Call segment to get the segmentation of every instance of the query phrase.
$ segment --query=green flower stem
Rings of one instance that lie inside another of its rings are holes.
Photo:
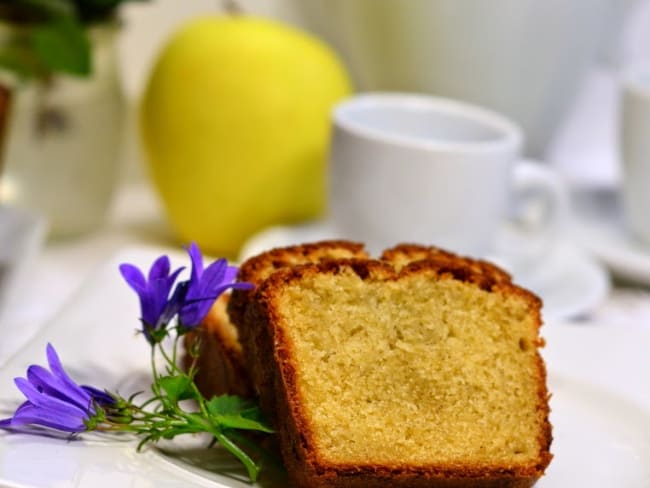
[[[163,357],[167,363],[168,373],[171,374],[175,372],[185,375],[185,374],[177,365],[175,361],[176,356],[177,338],[174,341],[174,349],[173,356],[170,358],[161,342],[158,345],[159,349]]]
[[[237,429],[261,432],[271,432],[270,428],[255,417],[249,417],[251,406],[243,400],[225,395],[221,397],[214,397],[209,400],[204,397],[193,380],[196,369],[196,354],[193,354],[193,360],[188,373],[177,365],[179,345],[183,330],[177,327],[169,329],[157,336],[151,348],[150,360],[153,380],[151,385],[152,397],[139,404],[134,403],[135,395],[125,399],[114,394],[115,405],[100,411],[92,428],[103,432],[125,432],[134,434],[139,437],[138,450],[148,443],[176,437],[185,434],[207,433],[213,437],[213,442],[217,442],[239,460],[244,466],[251,481],[257,481],[261,468],[242,447],[263,456],[263,450]],[[195,411],[187,411],[179,404],[184,400],[195,400]],[[171,353],[161,343],[175,330]],[[160,354],[164,362],[165,374],[156,367],[157,354]]]
[[[192,358],[192,361],[187,371],[188,376],[193,379],[196,375],[197,371],[198,355],[198,349],[200,346],[201,337],[197,336],[194,341],[189,351],[188,351]]]
[[[160,393],[158,386],[159,377],[155,363],[155,347],[152,346],[151,350],[150,359],[150,364],[152,372],[153,380],[151,387],[155,397],[159,397]]]
[[[145,411],[144,410],[144,408],[157,401],[159,401],[160,400],[156,397],[151,397],[153,398],[150,398],[140,405],[139,410]],[[132,408],[136,408],[135,406]]]
[[[242,435],[239,431],[233,430],[228,433],[229,436],[240,445],[244,446],[251,450],[256,451],[262,458],[265,461],[279,469],[283,469],[283,464],[280,458],[276,454],[269,452],[249,437]]]
[[[177,333],[174,339],[172,351],[172,359],[171,364],[177,367],[177,354],[178,342],[180,337],[181,336]]]
[[[243,463],[247,470],[247,474],[252,482],[256,481],[258,477],[260,469],[254,461],[236,444],[230,440],[227,436],[220,432],[214,432],[213,434],[220,444]]]

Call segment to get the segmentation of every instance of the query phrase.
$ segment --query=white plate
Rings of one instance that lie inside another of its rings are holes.
[[[533,291],[544,300],[543,316],[545,321],[566,319],[585,315],[602,301],[607,295],[610,289],[610,282],[608,274],[602,266],[588,255],[567,242],[558,242],[546,251],[543,262],[536,262],[534,266],[521,267],[513,264],[505,257],[496,257],[492,258],[511,273],[515,282]],[[329,238],[334,234],[326,224],[315,223],[303,226],[287,227],[272,227],[252,237],[243,248],[240,256],[241,260],[270,248]]]
[[[603,191],[584,192],[575,196],[574,203],[575,215],[573,220],[572,231],[576,239],[588,250],[608,267],[615,276],[625,280],[650,286],[650,245],[645,245],[635,240],[630,234],[629,230],[625,228],[623,215],[620,206],[619,197],[615,191],[607,190]]]
[[[545,488],[573,486],[639,488],[649,486],[650,476],[650,392],[647,386],[650,369],[647,353],[650,349],[650,331],[639,329],[618,330],[614,327],[569,326],[555,323],[544,328],[548,343],[546,353],[552,397],[552,421],[555,426],[552,450],[556,457],[538,486]],[[131,262],[146,268],[158,256],[157,249],[131,248],[120,253],[96,271],[71,302],[31,343],[13,357],[0,371],[0,416],[8,415],[22,399],[11,379],[22,376],[30,363],[44,363],[46,342],[50,342],[57,348],[67,369],[77,381],[129,393],[146,384],[148,377],[148,347],[142,337],[134,334],[139,311],[135,295],[122,281],[116,268],[120,262]],[[107,441],[93,433],[71,442],[34,436],[0,433],[0,485],[12,487],[184,487],[188,486],[245,487],[250,485],[217,472],[232,472],[232,463],[217,451],[206,452],[198,450],[166,456],[154,449],[138,454],[130,440]],[[186,258],[182,254],[171,256],[175,264],[186,264]],[[281,481],[259,485],[269,487],[287,486]]]

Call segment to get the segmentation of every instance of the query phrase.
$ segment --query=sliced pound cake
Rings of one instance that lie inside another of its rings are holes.
[[[544,365],[538,352],[541,302],[534,295],[512,284],[507,274],[492,265],[442,252],[445,258],[436,259],[434,247],[398,247],[385,253],[383,261],[364,258],[324,259],[319,262],[280,266],[260,281],[254,293],[233,292],[231,304],[238,303],[238,310],[230,316],[240,330],[248,330],[253,349],[243,342],[245,356],[261,405],[275,423],[285,464],[295,487],[479,486],[483,487],[530,486],[540,477],[551,458],[549,451],[551,439]],[[244,262],[240,279],[250,280],[249,267]],[[268,257],[257,257],[255,262],[268,261]]]

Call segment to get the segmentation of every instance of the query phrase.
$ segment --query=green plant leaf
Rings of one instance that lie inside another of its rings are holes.
[[[176,376],[166,376],[159,378],[158,383],[159,385],[166,394],[169,400],[175,404],[179,401],[195,398],[195,393],[191,386],[192,384],[191,379],[184,375],[178,375]]]
[[[207,410],[213,420],[217,422],[221,427],[232,429],[251,430],[269,433],[275,432],[263,421],[259,408],[248,401],[236,396],[222,395],[223,396],[214,397],[206,403]]]
[[[238,414],[245,410],[250,408],[253,404],[249,401],[237,396],[230,395],[213,396],[207,404],[208,411],[212,414],[219,415]]]
[[[0,68],[7,70],[16,74],[19,78],[26,79],[36,76],[39,71],[38,67],[29,50],[20,45],[8,44],[0,48]]]
[[[52,70],[79,76],[88,76],[91,72],[91,54],[90,43],[82,26],[75,21],[67,18],[61,18],[51,22],[35,27],[32,33],[32,48],[43,64]]]
[[[225,415],[218,418],[220,423],[223,428],[232,429],[257,431],[267,433],[272,433],[275,431],[264,423],[238,415]]]
[[[27,25],[48,21],[55,18],[64,17],[72,18],[76,16],[76,10],[73,2],[69,0],[3,0],[0,4],[0,18],[5,19],[12,23]]]

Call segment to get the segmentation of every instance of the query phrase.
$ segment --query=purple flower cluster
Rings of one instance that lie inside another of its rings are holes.
[[[204,268],[202,252],[194,242],[187,249],[192,265],[190,280],[176,282],[179,275],[184,268],[178,268],[172,272],[168,256],[161,256],[153,263],[146,278],[141,270],[134,265],[125,263],[120,266],[120,271],[125,280],[139,296],[143,331],[150,343],[157,343],[160,339],[159,333],[164,331],[174,317],[178,317],[180,327],[184,330],[192,329],[198,326],[207,314],[216,298],[228,289],[249,289],[254,285],[244,282],[234,283],[238,268],[228,265],[227,259],[219,259]]]
[[[0,428],[21,431],[31,431],[30,426],[38,425],[66,432],[75,433],[87,430],[92,423],[93,419],[98,417],[102,412],[102,408],[113,404],[114,400],[110,395],[93,387],[78,384],[71,379],[65,371],[53,346],[48,343],[46,352],[49,370],[39,365],[32,365],[28,368],[26,378],[16,378],[15,383],[27,400],[17,408],[12,418],[0,420]]]
[[[139,297],[143,331],[151,346],[160,343],[167,333],[167,325],[177,316],[180,334],[197,327],[209,311],[215,299],[227,289],[250,289],[253,285],[249,283],[234,283],[238,269],[229,265],[225,259],[217,260],[204,268],[203,257],[197,245],[193,242],[187,250],[192,264],[191,276],[187,281],[177,281],[183,267],[172,271],[168,256],[160,256],[152,265],[146,277],[142,271],[132,264],[122,264],[119,270],[126,281]],[[0,420],[0,429],[32,433],[34,425],[71,433],[77,433],[120,421],[119,397],[110,395],[93,387],[77,384],[66,373],[54,348],[48,343],[46,352],[49,369],[36,365],[30,365],[25,378],[15,378],[15,384],[27,399],[17,409],[11,418]]]

